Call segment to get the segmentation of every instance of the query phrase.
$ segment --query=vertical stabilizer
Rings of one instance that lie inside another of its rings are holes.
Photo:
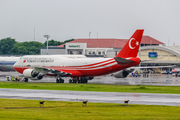
[[[137,57],[138,49],[139,51],[139,46],[140,46],[143,33],[144,30],[142,29],[138,29],[138,31],[137,29],[128,41],[117,55],[116,57],[126,58],[133,57]]]

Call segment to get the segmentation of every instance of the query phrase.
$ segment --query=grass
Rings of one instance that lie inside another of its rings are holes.
[[[180,112],[180,107],[176,106],[170,106],[138,105],[130,105],[126,106],[121,104],[103,103],[87,103],[87,107],[82,107],[82,103],[80,102],[73,102],[51,101],[45,101],[44,103],[44,107],[39,107],[39,101],[35,100],[27,100],[7,99],[0,99],[0,120],[20,120],[18,119],[25,120],[50,120],[48,119],[55,120],[70,120],[68,119],[75,120],[104,120],[129,119],[133,120],[134,119],[154,119],[158,120],[163,119],[167,120],[172,119],[179,119],[180,117],[179,110]]]
[[[115,85],[97,84],[66,84],[48,83],[33,83],[15,82],[0,82],[0,88],[8,88],[25,89],[34,89],[51,90],[62,90],[79,91],[90,91],[107,92],[125,92],[142,93],[155,93],[172,94],[180,94],[180,87],[178,86],[155,86],[137,85],[134,86],[130,85]]]

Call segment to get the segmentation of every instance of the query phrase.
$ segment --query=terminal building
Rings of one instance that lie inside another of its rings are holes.
[[[48,54],[69,54],[84,55],[87,57],[108,57],[106,58],[114,57],[122,48],[128,40],[129,39],[118,39],[114,38],[112,39],[88,38],[90,39],[77,39],[68,43],[57,46],[54,46],[48,47]],[[142,61],[145,60],[151,60],[153,61],[149,61],[143,62],[140,64],[143,66],[149,66],[154,65],[152,66],[171,65],[180,65],[180,47],[178,46],[165,46],[165,44],[149,36],[143,36],[142,38],[140,50],[138,54],[138,57],[140,57]],[[41,50],[41,54],[43,55],[47,54],[47,52],[46,48],[42,48]],[[157,59],[156,60],[152,60],[153,59]]]

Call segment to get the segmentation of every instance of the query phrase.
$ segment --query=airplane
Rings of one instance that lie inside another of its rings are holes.
[[[20,59],[20,57],[0,57],[0,71],[15,71],[13,67],[13,66],[16,62],[16,61]]]
[[[70,77],[73,78],[69,80],[70,84],[71,82],[76,83],[76,82],[81,83],[86,83],[89,81],[87,80],[92,80],[95,76],[99,76],[113,73],[133,66],[137,66],[141,62],[140,58],[137,57],[137,55],[141,41],[144,30],[145,29],[137,29],[124,46],[116,56],[112,58],[70,58],[57,55],[27,55],[20,58],[13,66],[16,71],[24,75],[24,81],[28,83],[28,78],[32,79],[33,80],[41,80],[45,75],[56,76],[56,82],[59,83],[64,83],[64,81],[61,77]]]

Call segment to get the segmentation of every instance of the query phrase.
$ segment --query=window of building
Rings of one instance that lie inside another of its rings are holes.
[[[103,51],[102,54],[105,55],[105,51]]]
[[[91,51],[89,51],[89,55],[91,55]]]
[[[92,54],[95,55],[95,51],[93,51]]]
[[[101,51],[99,51],[98,54],[101,55]]]

